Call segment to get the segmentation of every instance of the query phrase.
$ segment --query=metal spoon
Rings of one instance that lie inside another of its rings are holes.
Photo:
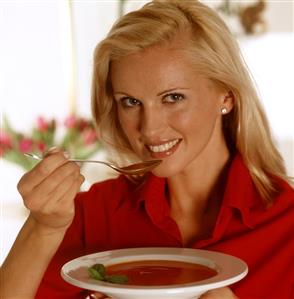
[[[78,162],[84,163],[85,162],[104,164],[105,165],[120,173],[128,175],[138,175],[143,174],[151,170],[161,163],[163,161],[161,160],[151,160],[145,161],[138,163],[133,164],[123,167],[119,167],[108,162],[104,161],[93,160],[75,159],[68,159],[69,161]],[[24,155],[34,159],[40,161],[44,158],[32,153],[24,153]]]

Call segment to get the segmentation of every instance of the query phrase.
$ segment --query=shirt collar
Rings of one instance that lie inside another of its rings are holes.
[[[237,154],[233,160],[228,174],[226,186],[223,199],[223,206],[232,208],[236,209],[240,212],[242,219],[243,223],[249,227],[253,227],[253,223],[250,214],[250,209],[256,204],[262,202],[261,198],[256,189],[254,185],[249,171],[245,165],[243,160],[240,154]]]
[[[138,209],[144,202],[149,201],[156,201],[157,199],[165,197],[166,180],[165,178],[161,178],[156,176],[151,173],[149,173],[147,178],[146,179],[143,183],[141,187],[134,191],[137,193],[137,197],[136,206]]]
[[[243,223],[249,227],[253,227],[253,223],[250,214],[250,209],[257,203],[262,201],[253,183],[252,179],[248,170],[244,163],[240,154],[236,154],[232,161],[228,174],[225,190],[222,203],[222,207],[225,207],[238,210],[241,215]],[[166,179],[157,177],[151,173],[150,173],[147,178],[141,186],[135,189],[133,198],[134,200],[135,207],[138,208],[147,201],[159,204],[158,199],[165,198],[167,204],[166,194]]]

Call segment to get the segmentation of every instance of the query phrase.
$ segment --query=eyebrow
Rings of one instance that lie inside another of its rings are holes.
[[[186,90],[190,88],[186,88],[176,87],[174,88],[168,89],[158,93],[156,96],[160,96],[166,93],[167,93],[177,90]],[[116,91],[118,92],[114,92],[113,95],[117,95],[119,94],[131,97],[133,97],[128,94],[128,93],[120,91]]]
[[[116,91],[118,92],[114,92],[113,95],[120,95],[118,94],[123,95],[131,97],[129,94],[125,93],[126,92]]]
[[[175,87],[177,88],[173,88],[165,90],[157,94],[157,96],[163,95],[163,94],[171,92],[177,90],[185,90],[189,88],[185,88]]]

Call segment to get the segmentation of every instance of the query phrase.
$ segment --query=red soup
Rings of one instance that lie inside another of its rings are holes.
[[[210,278],[216,275],[217,273],[214,269],[198,264],[186,262],[166,260],[149,260],[145,261],[135,261],[116,264],[106,267],[107,273],[111,275],[126,275],[128,278],[128,285],[154,286],[165,285],[169,285],[191,283]]]

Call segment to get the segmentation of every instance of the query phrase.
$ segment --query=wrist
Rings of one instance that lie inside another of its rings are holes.
[[[48,226],[45,224],[38,222],[34,217],[30,215],[27,220],[26,223],[27,229],[31,235],[42,238],[55,238],[60,239],[58,238],[63,238],[67,230],[68,226],[64,227],[54,227]]]
[[[40,241],[40,243],[44,242],[44,244],[51,244],[54,246],[55,243],[58,247],[62,241],[65,235],[66,231],[67,230],[55,229],[49,228],[45,226],[37,224],[31,231],[31,235],[32,239],[36,239]]]

